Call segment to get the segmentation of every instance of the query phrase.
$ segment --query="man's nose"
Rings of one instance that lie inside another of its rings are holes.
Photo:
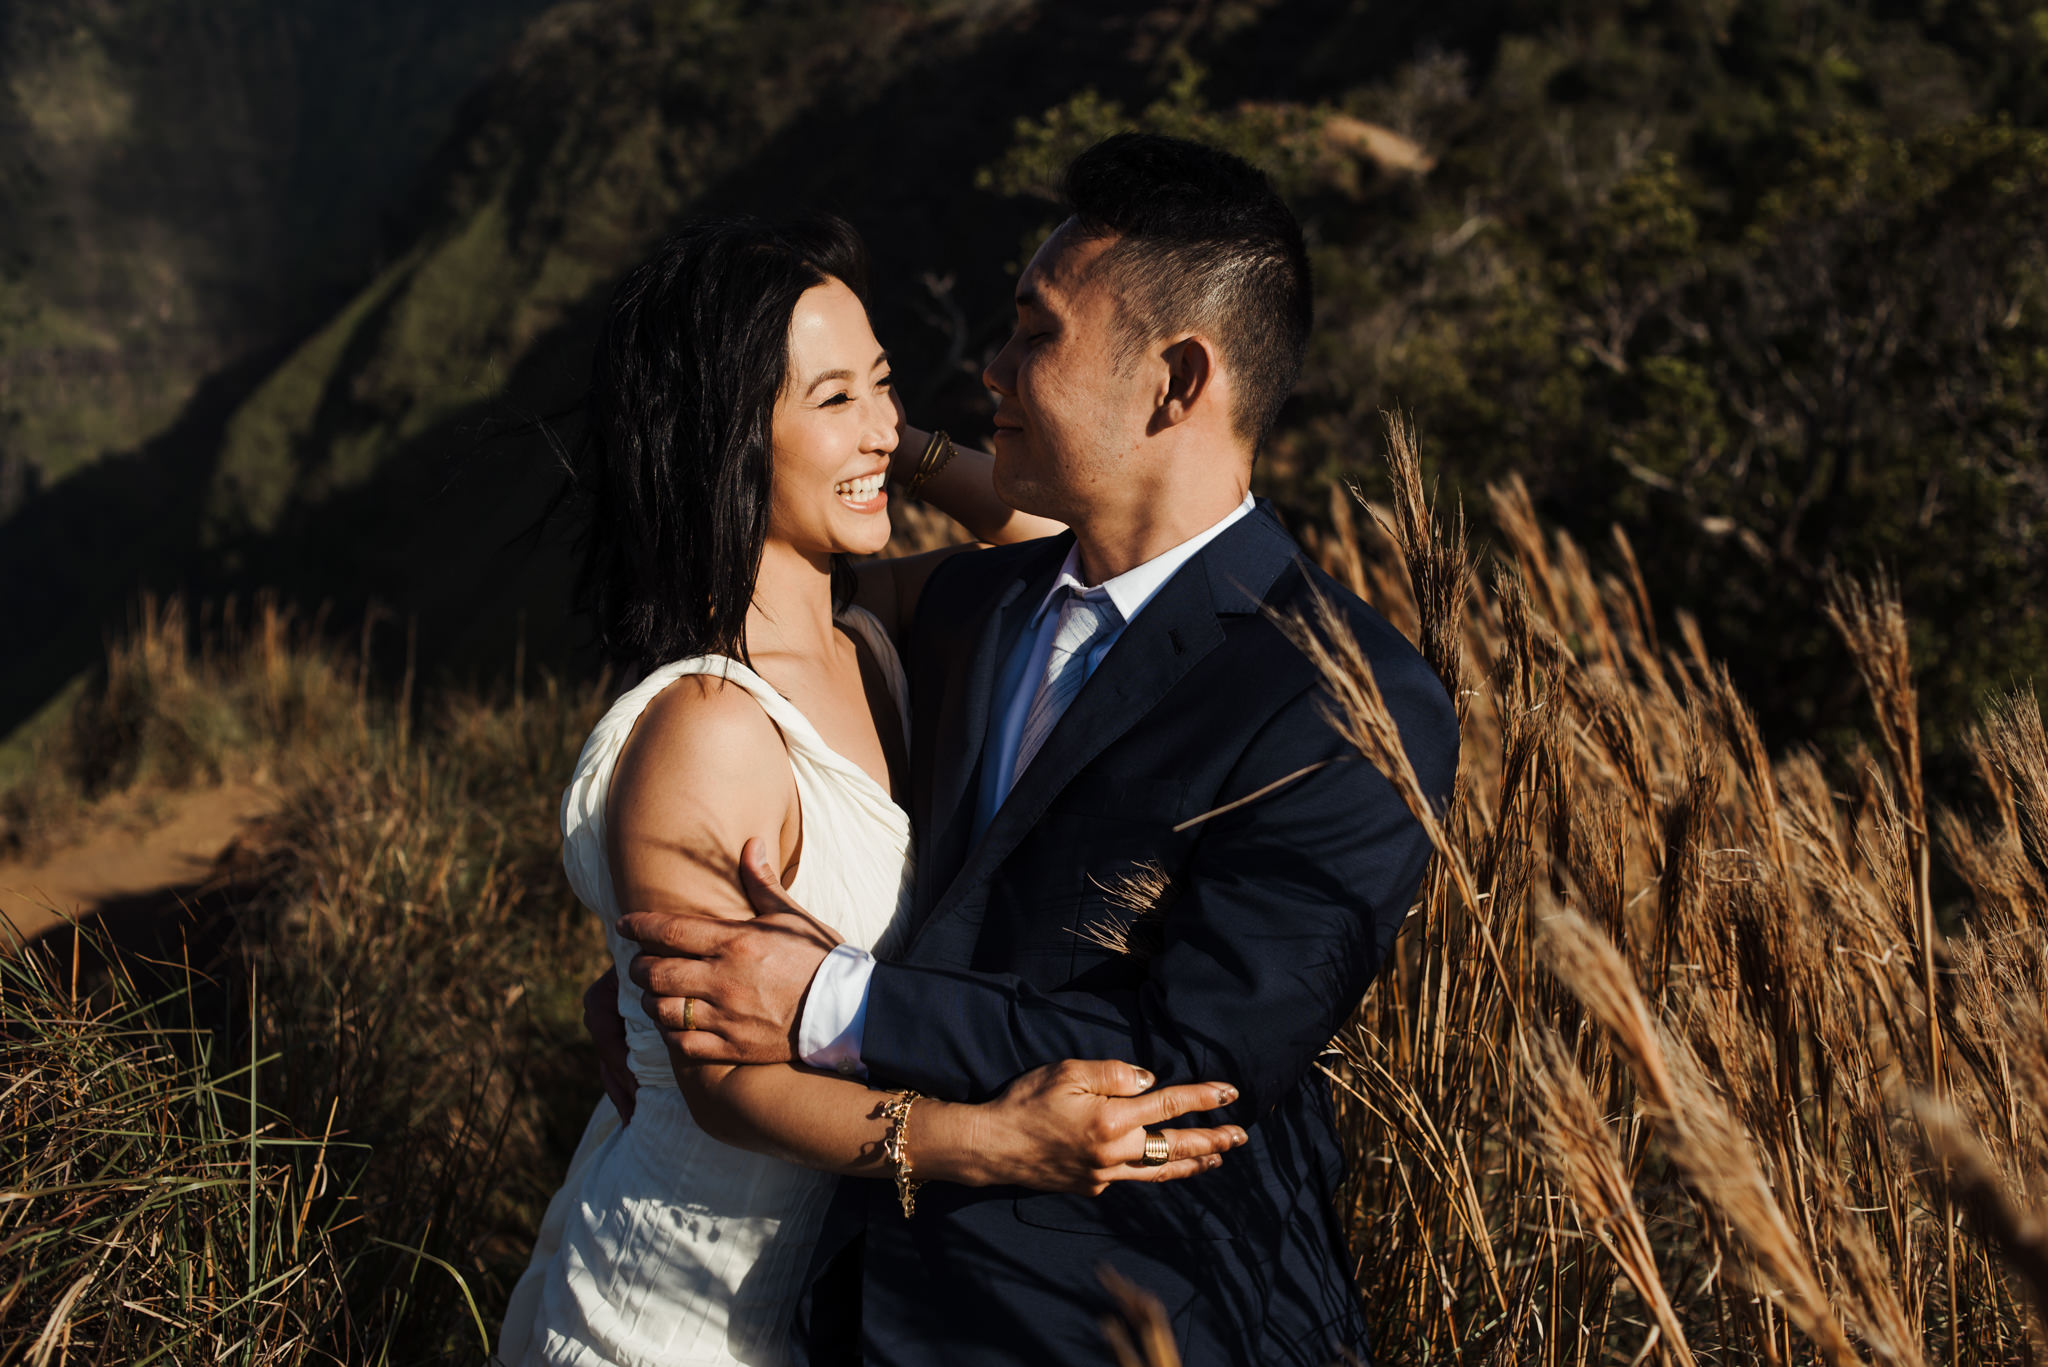
[[[1000,397],[1009,397],[1014,391],[1015,368],[1013,353],[1015,342],[1014,338],[1007,342],[981,373],[983,386]]]

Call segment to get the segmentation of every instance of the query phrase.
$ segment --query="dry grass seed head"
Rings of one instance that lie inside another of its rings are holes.
[[[1530,1092],[1538,1152],[1562,1188],[1570,1195],[1576,1214],[1605,1249],[1651,1311],[1666,1359],[1687,1366],[1695,1362],[1683,1329],[1659,1273],[1648,1234],[1615,1135],[1602,1116],[1587,1081],[1554,1030],[1539,1025],[1531,1033],[1531,1048],[1522,1055],[1521,1075]]]
[[[1751,1144],[1707,1079],[1691,1049],[1657,1023],[1621,954],[1584,919],[1566,911],[1545,921],[1541,948],[1551,970],[1598,1019],[1658,1117],[1667,1150],[1694,1195],[1718,1223],[1735,1232],[1733,1252],[1759,1292],[1780,1302],[1789,1316],[1833,1364],[1854,1363],[1855,1353],[1831,1311],[1810,1259],[1767,1183]]]
[[[1825,610],[1848,647],[1873,701],[1875,719],[1898,781],[1905,792],[1907,809],[1916,825],[1925,828],[1921,802],[1920,743],[1916,691],[1912,678],[1906,618],[1894,584],[1881,572],[1867,585],[1837,574],[1829,583]]]
[[[2015,1200],[2011,1183],[1971,1127],[1953,1107],[1924,1095],[1913,1098],[1913,1109],[1930,1153],[1946,1165],[1950,1184],[1968,1216],[2025,1289],[2037,1314],[2048,1319],[2048,1213]]]
[[[1090,922],[1075,932],[1084,940],[1117,955],[1143,960],[1153,958],[1163,946],[1164,913],[1178,890],[1165,869],[1155,861],[1146,861],[1110,878],[1107,882],[1089,876],[1114,909],[1110,917]]]
[[[1397,411],[1382,412],[1394,509],[1392,524],[1385,529],[1398,546],[1409,571],[1419,623],[1418,647],[1449,695],[1462,709],[1464,636],[1467,628],[1467,605],[1473,583],[1462,505],[1454,509],[1447,535],[1438,518],[1434,497],[1424,491],[1418,442],[1411,419]]]
[[[1826,1261],[1833,1278],[1833,1294],[1862,1340],[1885,1367],[1923,1367],[1925,1360],[1921,1348],[1925,1327],[1900,1298],[1898,1270],[1885,1258],[1855,1207],[1869,1204],[1852,1193],[1832,1165],[1820,1164],[1813,1171],[1830,1247]]]
[[[2048,879],[2048,738],[2038,697],[2031,690],[2014,692],[1992,704],[1972,745],[1979,758],[1979,767],[1990,782],[1995,774],[1994,793],[2002,794],[2001,813],[2037,874],[2036,886]]]

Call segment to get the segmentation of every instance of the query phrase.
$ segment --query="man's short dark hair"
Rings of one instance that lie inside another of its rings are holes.
[[[1062,193],[1078,233],[1118,239],[1098,262],[1125,305],[1120,363],[1127,364],[1146,346],[1177,331],[1199,331],[1214,339],[1239,383],[1232,424],[1255,447],[1264,441],[1298,376],[1311,324],[1313,284],[1299,223],[1260,170],[1234,155],[1199,143],[1157,135],[1125,133],[1105,139],[1077,157],[1066,170]]]

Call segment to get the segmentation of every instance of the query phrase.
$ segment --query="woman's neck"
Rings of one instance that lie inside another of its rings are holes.
[[[834,646],[835,638],[830,554],[810,554],[772,536],[764,547],[760,570],[746,624],[747,653],[756,657],[783,655],[822,657]]]

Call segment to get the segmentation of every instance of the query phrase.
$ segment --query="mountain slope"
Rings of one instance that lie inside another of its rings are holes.
[[[165,428],[209,372],[304,328],[357,285],[409,195],[425,158],[445,136],[460,95],[477,81],[542,0],[446,0],[427,7],[390,0],[218,0],[116,5],[108,0],[12,0],[0,12],[0,521],[11,515],[33,483],[55,482],[107,452],[128,450]]]
[[[883,288],[877,321],[933,412],[963,419],[979,409],[976,349],[1006,308],[1008,266],[1042,209],[974,188],[974,172],[1002,154],[1016,122],[1088,86],[1137,95],[1154,86],[1176,44],[1219,44],[1278,6],[1240,8],[1223,17],[1126,1],[1087,8],[980,2],[872,5],[803,0],[764,11],[736,0],[568,0],[537,19],[462,106],[453,131],[430,160],[408,233],[374,276],[299,344],[215,374],[170,430],[136,453],[94,464],[36,499],[30,514],[0,528],[0,583],[20,596],[13,622],[19,665],[0,681],[0,728],[20,721],[90,660],[101,633],[141,583],[210,597],[267,584],[308,605],[331,599],[347,621],[373,601],[418,622],[420,668],[502,672],[523,628],[534,658],[561,663],[573,649],[562,548],[511,549],[553,482],[546,442],[503,430],[574,400],[587,362],[588,333],[613,281],[683,214],[710,209],[843,211],[869,232]],[[397,669],[398,636],[388,631],[380,658]]]
[[[379,668],[501,676],[516,657],[565,668],[577,657],[566,546],[520,539],[556,482],[548,441],[520,423],[574,401],[609,284],[683,216],[711,210],[837,209],[866,231],[877,258],[876,329],[897,355],[915,412],[971,438],[987,411],[975,376],[1007,325],[1010,272],[1052,209],[1033,193],[1087,140],[1132,123],[1217,139],[1267,163],[1303,217],[1315,250],[1321,304],[1311,363],[1261,468],[1260,485],[1300,521],[1323,517],[1332,484],[1374,477],[1379,408],[1412,407],[1467,506],[1483,515],[1486,482],[1512,475],[1624,585],[1638,567],[1654,598],[1687,605],[1780,737],[1813,735],[1852,716],[1854,680],[1818,609],[1831,573],[1892,563],[1928,640],[1927,702],[1937,725],[1974,714],[1977,692],[2047,665],[2048,491],[2038,460],[2048,358],[2048,24],[2023,0],[1935,10],[1810,0],[1586,0],[1579,4],[1318,0],[1060,5],[1015,0],[747,5],[735,0],[565,0],[537,18],[461,105],[381,263],[298,341],[214,374],[160,440],[64,481],[0,531],[0,585],[21,597],[10,623],[18,663],[0,679],[0,727],[13,724],[76,675],[139,584],[214,596],[268,585],[347,628],[377,602],[395,622],[371,638]],[[1612,548],[1610,524],[1631,533],[1635,561]]]

